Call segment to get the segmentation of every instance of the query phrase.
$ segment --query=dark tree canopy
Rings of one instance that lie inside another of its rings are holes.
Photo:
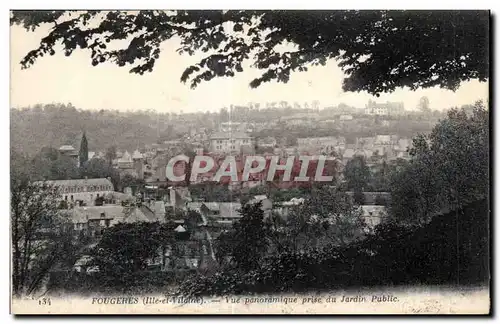
[[[489,11],[484,11],[283,11],[141,11],[137,12],[115,11],[13,11],[10,24],[20,24],[32,31],[46,22],[54,25],[37,48],[29,52],[21,62],[24,68],[31,67],[40,56],[52,54],[61,48],[68,57],[76,48],[89,50],[92,66],[109,61],[121,66],[129,65],[132,73],[143,73],[152,71],[161,51],[160,44],[171,38],[180,39],[179,53],[192,55],[201,52],[206,54],[197,64],[187,67],[181,77],[181,82],[189,82],[193,88],[203,81],[209,81],[216,77],[232,76],[243,71],[244,63],[248,62],[263,73],[250,84],[253,88],[270,81],[287,82],[294,71],[307,71],[308,66],[325,65],[328,59],[334,58],[346,75],[343,84],[344,91],[366,91],[372,94],[394,91],[397,87],[424,88],[438,86],[455,91],[461,82],[473,79],[486,81],[489,76]],[[128,45],[119,47],[113,45],[113,41],[125,40]],[[290,50],[279,50],[282,44],[291,44]]]
[[[82,166],[88,161],[88,143],[85,132],[84,132],[82,136],[81,141],[79,155],[79,165]]]

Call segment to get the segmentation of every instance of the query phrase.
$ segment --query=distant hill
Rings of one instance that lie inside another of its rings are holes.
[[[104,110],[99,111],[79,110],[70,105],[52,104],[50,105],[39,105],[32,108],[14,109],[10,110],[11,144],[12,149],[31,155],[37,154],[43,146],[50,146],[56,148],[64,144],[69,144],[78,149],[83,130],[86,131],[90,151],[103,150],[114,145],[118,148],[132,150],[142,147],[146,144],[155,143],[160,139],[164,140],[182,135],[182,129],[170,127],[167,119],[171,117],[167,114],[159,115],[151,111],[141,112],[123,112]]]

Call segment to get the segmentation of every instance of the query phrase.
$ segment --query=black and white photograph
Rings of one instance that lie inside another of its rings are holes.
[[[487,10],[125,10],[22,10],[10,10],[10,130],[10,292],[12,314],[235,314],[450,315],[491,313],[491,158],[490,37],[491,13]]]

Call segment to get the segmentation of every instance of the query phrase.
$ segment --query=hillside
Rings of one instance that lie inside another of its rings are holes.
[[[114,145],[122,149],[133,150],[147,143],[157,142],[159,138],[176,137],[175,131],[180,132],[169,127],[167,123],[168,115],[158,115],[153,112],[131,112],[78,110],[70,105],[51,104],[53,105],[38,106],[30,109],[11,109],[10,113],[11,139],[11,149],[32,155],[38,153],[43,146],[59,147],[64,144],[69,144],[78,149],[82,132],[86,131],[90,150],[103,150]]]

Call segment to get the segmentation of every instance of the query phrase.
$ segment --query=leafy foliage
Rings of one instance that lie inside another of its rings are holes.
[[[288,82],[292,72],[307,71],[308,66],[323,65],[330,59],[335,59],[346,75],[342,85],[345,91],[366,91],[372,94],[394,91],[397,87],[422,88],[435,86],[455,90],[463,80],[478,79],[484,82],[489,76],[489,49],[488,45],[489,19],[487,11],[308,11],[251,11],[154,11],[13,11],[10,24],[20,24],[30,31],[45,23],[53,24],[51,31],[41,41],[39,47],[29,52],[21,63],[23,67],[30,67],[39,57],[55,54],[59,43],[67,57],[78,49],[89,50],[92,66],[111,61],[119,66],[131,65],[130,72],[141,74],[152,71],[161,53],[161,44],[170,39],[181,39],[177,51],[182,54],[207,53],[197,64],[187,67],[181,77],[182,82],[190,81],[192,87],[217,77],[231,77],[243,71],[246,61],[263,73],[250,82],[252,88],[269,81]],[[126,46],[112,46],[120,42],[126,42]]]
[[[448,209],[452,209],[489,196],[489,114],[482,102],[478,102],[470,114],[463,110],[454,109],[450,111],[447,118],[438,123],[429,136],[420,136],[414,139],[414,144],[411,151],[412,159],[407,166],[394,174],[391,185],[392,191],[392,209],[393,215],[401,220],[413,222],[426,222],[437,212]]]
[[[159,259],[159,250],[169,244],[173,242],[173,234],[172,229],[165,224],[140,222],[141,223],[121,223],[109,228],[105,230],[101,239],[91,253],[91,265],[98,267],[99,271],[104,277],[108,278],[107,282],[122,283],[126,279],[122,276],[146,270],[149,261]]]
[[[230,257],[237,268],[247,271],[258,267],[268,247],[268,243],[266,237],[266,231],[263,219],[263,212],[261,208],[261,203],[251,204],[244,205],[241,210],[242,218],[235,224],[233,229],[219,237],[215,245],[219,250],[216,256],[223,264],[225,257]]]
[[[80,172],[76,165],[76,161],[71,157],[60,155],[56,149],[48,147],[44,147],[31,161],[30,175],[33,180],[59,180],[79,178],[80,176]]]
[[[461,209],[435,218],[429,223],[424,225],[404,225],[394,222],[380,224],[365,240],[345,246],[329,246],[304,252],[286,252],[269,256],[263,259],[259,266],[249,271],[231,269],[223,269],[211,275],[196,275],[183,282],[176,293],[187,296],[219,296],[290,292],[301,293],[314,290],[350,289],[369,286],[421,284],[484,284],[489,280],[488,255],[488,232],[489,214],[487,201],[481,200]]]
[[[84,165],[80,167],[80,178],[88,177],[89,178],[111,178],[111,181],[117,191],[119,186],[123,187],[118,171],[111,166],[108,162],[103,159],[99,158],[93,158],[85,163]]]
[[[62,263],[71,264],[76,261],[75,256],[78,249],[77,243],[72,238],[71,233],[68,229],[68,221],[58,209],[58,200],[59,194],[57,189],[45,183],[32,183],[13,174],[11,178],[11,203],[10,207],[12,254],[12,284],[14,296],[30,295],[41,289],[50,271]]]
[[[344,173],[345,179],[347,183],[347,189],[357,191],[359,192],[365,190],[368,184],[371,180],[371,176],[370,171],[367,165],[364,157],[360,156],[355,156],[354,158],[348,161],[345,167]]]

